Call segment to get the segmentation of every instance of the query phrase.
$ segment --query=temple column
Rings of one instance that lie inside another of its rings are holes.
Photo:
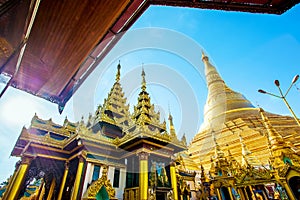
[[[292,191],[286,181],[284,181],[286,180],[282,181],[284,188],[285,189],[290,200],[296,200],[296,198],[294,196]]]
[[[256,196],[253,190],[253,187],[250,185],[249,187],[252,195],[252,199],[257,200]]]
[[[49,191],[47,198],[47,200],[51,200],[53,196],[54,189],[55,189],[56,180],[53,176],[51,183]]]
[[[221,200],[222,200],[220,192],[220,188],[215,189],[217,190],[218,199]]]
[[[20,188],[23,183],[30,164],[32,160],[32,158],[31,157],[27,157],[23,156],[22,159],[21,163],[11,181],[8,188],[9,190],[4,193],[4,195],[3,199],[17,199],[20,191]]]
[[[45,184],[44,182],[42,188],[41,193],[38,198],[38,200],[43,200],[44,198],[43,199],[45,192]]]
[[[264,189],[262,190],[263,196],[264,199],[268,199],[268,198]]]
[[[77,198],[77,194],[78,196],[79,188],[81,179],[82,171],[83,173],[84,159],[82,156],[79,156],[79,160],[76,176],[73,189],[71,197],[71,200],[76,200]]]
[[[245,198],[244,193],[242,189],[243,188],[237,188],[237,191],[240,196],[240,197],[242,200],[246,200],[246,196]]]
[[[58,197],[58,198],[56,199],[61,200],[65,185],[67,176],[68,175],[69,167],[69,163],[68,160],[65,164],[65,168],[61,183]]]
[[[42,199],[43,198],[39,198],[44,194],[42,194],[44,189],[44,185],[45,185],[44,179],[42,179],[42,182],[39,188],[39,191],[36,197],[36,200]]]
[[[177,182],[176,173],[175,164],[173,161],[170,165],[170,172],[171,180],[171,184],[173,191],[173,196],[174,200],[178,200]]]
[[[244,189],[244,193],[247,200],[249,200],[249,197],[245,186]]]
[[[231,187],[228,187],[228,191],[230,195],[230,199],[233,200],[234,200],[232,193],[232,191]]]
[[[139,186],[140,200],[146,200],[148,199],[147,195],[148,197],[148,153],[144,152],[142,152],[138,154],[139,158]]]

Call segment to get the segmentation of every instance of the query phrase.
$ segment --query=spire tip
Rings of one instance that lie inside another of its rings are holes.
[[[120,59],[119,62],[117,66],[117,70],[116,79],[117,83],[120,79],[120,68],[121,70]]]
[[[201,50],[202,54],[202,61],[208,61],[208,59],[209,61],[208,56],[207,57],[203,49]]]
[[[142,74],[141,72],[142,78],[142,86],[141,87],[144,92],[146,89],[146,85],[145,74],[146,76],[143,65],[142,67]]]

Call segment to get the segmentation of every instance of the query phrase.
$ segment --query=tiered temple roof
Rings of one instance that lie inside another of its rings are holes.
[[[111,157],[111,162],[117,162],[124,149],[128,151],[126,148],[137,141],[142,139],[159,144],[163,147],[168,144],[173,150],[169,152],[171,154],[186,149],[186,142],[184,137],[182,141],[177,139],[173,125],[170,132],[166,129],[166,121],[160,122],[160,113],[155,111],[154,105],[151,104],[149,95],[146,90],[145,72],[142,70],[142,82],[141,91],[138,98],[138,102],[134,109],[133,115],[129,111],[129,106],[126,102],[126,98],[122,89],[120,82],[120,75],[121,65],[119,64],[117,68],[116,80],[103,104],[98,107],[94,115],[90,115],[85,123],[84,119],[78,122],[72,123],[66,118],[63,125],[55,124],[51,119],[47,120],[40,119],[37,115],[33,117],[29,128],[24,127],[11,154],[14,156],[22,156],[24,152],[34,155],[43,152],[43,145],[50,149],[46,157],[55,157],[59,159],[67,160],[69,156],[82,150],[87,150],[87,157],[93,159],[96,155],[105,158]],[[109,155],[105,155],[103,152],[108,152]],[[96,152],[101,152],[101,155]]]

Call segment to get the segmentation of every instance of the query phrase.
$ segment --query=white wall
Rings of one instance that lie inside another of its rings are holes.
[[[121,199],[119,200],[123,199],[123,194],[126,183],[126,168],[118,168],[120,169],[119,186],[118,188],[114,188],[116,192],[116,198]],[[92,180],[94,168],[95,165],[92,163],[88,163],[87,166],[86,174],[85,175],[83,184],[83,188],[82,197],[84,194],[87,190],[87,186]],[[113,187],[113,184],[115,168],[114,166],[108,166],[108,171],[107,173],[108,179],[112,185]],[[103,166],[101,166],[100,168],[99,177],[97,178],[101,178],[103,171]]]
[[[116,192],[116,198],[120,199],[119,200],[123,199],[124,187],[125,189],[126,181],[126,168],[120,168],[119,186],[118,188],[114,188]]]
[[[115,168],[114,166],[109,166],[108,169],[108,174],[107,172],[108,180],[110,180],[110,183],[113,185],[114,172]]]
[[[82,191],[82,196],[83,196],[87,189],[88,182],[89,183],[90,183],[92,179],[93,172],[94,166],[92,163],[87,163],[86,173],[85,174]]]

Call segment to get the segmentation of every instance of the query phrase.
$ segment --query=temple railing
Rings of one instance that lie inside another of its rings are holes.
[[[126,188],[124,192],[124,200],[128,200],[139,199],[139,187],[135,187],[133,188]]]

